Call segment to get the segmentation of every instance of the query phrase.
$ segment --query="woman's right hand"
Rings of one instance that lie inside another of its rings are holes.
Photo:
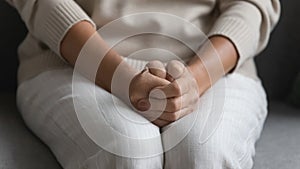
[[[129,91],[129,95],[130,101],[133,107],[139,111],[145,111],[149,109],[150,107],[150,103],[148,99],[150,94],[151,90],[157,87],[162,86],[168,85],[170,82],[165,79],[164,79],[152,74],[148,68],[145,68],[142,72],[138,73],[132,80],[130,84]]]
[[[151,105],[149,99],[150,92],[155,88],[165,86],[171,83],[166,79],[166,71],[164,66],[161,62],[157,61],[152,61],[147,64],[145,69],[141,72],[136,75],[135,75],[130,84],[129,89],[129,97],[131,104],[140,114],[159,127],[165,126],[166,125],[170,123],[170,122],[163,120],[159,118],[159,115],[153,114],[153,113],[150,109]]]

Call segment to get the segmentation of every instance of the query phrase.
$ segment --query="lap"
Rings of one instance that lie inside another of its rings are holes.
[[[80,91],[74,92],[74,85],[72,85],[72,74],[73,72],[71,68],[66,69],[52,70],[43,73],[30,80],[23,83],[18,87],[18,106],[25,121],[34,133],[42,139],[51,149],[61,163],[67,163],[62,166],[68,166],[71,162],[77,169],[79,164],[73,163],[77,161],[81,165],[87,160],[97,154],[97,156],[110,156],[114,154],[127,157],[133,157],[141,154],[145,156],[156,155],[155,152],[162,152],[161,142],[159,128],[152,124],[125,105],[109,93],[86,80],[77,81],[75,86],[79,87]],[[143,142],[149,138],[157,138],[151,140],[157,143],[149,146],[149,141]],[[102,151],[107,150],[110,155]],[[143,148],[146,143],[147,149]],[[105,142],[100,143],[98,139]],[[107,127],[105,130],[100,127]],[[134,145],[136,148],[131,150]],[[132,119],[141,122],[132,121]]]
[[[236,150],[240,157],[245,156],[246,148],[248,143],[254,144],[259,134],[266,115],[266,102],[264,92],[259,82],[250,79],[237,74],[229,75],[223,78],[203,95],[199,102],[199,108],[193,113],[166,127],[162,131],[161,140],[156,139],[152,140],[150,138],[160,138],[160,133],[159,129],[137,114],[109,93],[90,82],[84,80],[76,83],[79,93],[73,92],[74,86],[72,83],[72,68],[67,69],[55,70],[45,72],[32,79],[21,84],[18,89],[18,105],[25,120],[28,125],[52,150],[60,161],[69,161],[64,159],[68,156],[69,160],[74,160],[80,163],[85,161],[90,157],[102,151],[103,145],[99,146],[97,142],[97,135],[100,139],[107,137],[107,133],[96,133],[98,125],[103,126],[103,124],[95,124],[91,123],[98,118],[103,117],[103,122],[112,129],[107,131],[114,131],[128,138],[132,138],[136,140],[149,140],[145,142],[135,142],[131,146],[135,146],[147,144],[148,150],[150,154],[154,154],[160,151],[161,145],[152,147],[151,141],[160,145],[162,141],[166,150],[179,148],[184,143],[190,147],[197,145],[194,151],[199,150],[196,148],[220,141],[224,142],[224,147],[230,145],[230,147],[239,146]],[[108,138],[115,138],[112,140],[104,140],[109,150],[109,143],[118,144],[123,141],[116,142],[115,135],[108,135]],[[118,147],[131,147],[129,142],[126,142]],[[127,155],[135,155],[144,149],[137,149],[138,152],[131,152]],[[130,150],[126,149],[120,149],[124,152],[112,152],[118,155]],[[99,109],[103,111],[99,115]],[[177,140],[173,138],[177,136]],[[150,155],[146,153],[145,156]]]
[[[248,130],[250,128],[262,125],[267,115],[267,104],[265,92],[259,81],[256,81],[238,74],[231,74],[221,79],[200,98],[197,108],[193,113],[165,127],[163,130],[167,130],[171,127],[178,125],[190,125],[192,130],[196,130],[199,137],[199,143],[203,144],[209,140],[214,134],[216,132],[225,128],[233,128],[226,133],[229,133],[235,131],[240,131],[240,134],[248,135],[242,129]],[[189,118],[188,116],[193,116],[193,118]]]
[[[184,139],[174,148],[166,153],[166,168],[179,168],[183,166],[190,168],[222,168],[222,166],[227,166],[227,168],[240,168],[241,165],[248,166],[245,168],[251,167],[252,157],[254,154],[254,145],[260,134],[267,114],[267,105],[265,93],[260,83],[251,79],[238,74],[231,74],[221,79],[210,89],[202,96],[199,102],[199,108],[194,113],[198,114],[197,116],[193,115],[187,115],[195,118],[190,118],[186,117],[170,125],[176,128],[176,134],[187,131],[175,126],[184,126],[192,123],[193,126]],[[162,142],[165,142],[164,137]],[[180,157],[176,154],[181,154]]]

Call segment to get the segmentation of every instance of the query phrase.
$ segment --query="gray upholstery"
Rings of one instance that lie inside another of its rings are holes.
[[[281,0],[282,9],[282,13],[280,21],[273,33],[268,47],[263,53],[256,57],[257,65],[259,73],[263,81],[265,87],[270,98],[275,99],[283,99],[287,96],[291,89],[292,84],[298,72],[300,72],[300,31],[300,24],[299,20],[300,12],[299,8],[300,4],[300,0]]]
[[[15,105],[15,97],[14,93],[2,93],[0,96],[0,169],[61,169],[61,168],[47,147],[27,129],[18,112]],[[293,169],[300,168],[300,146],[299,142],[300,138],[300,110],[292,107],[284,103],[276,101],[278,102],[271,102],[269,109],[270,109],[268,118],[261,138],[257,144],[257,154],[255,158],[255,165],[254,169]]]
[[[24,38],[27,32],[24,25],[21,20],[16,11],[7,4],[4,0],[0,0],[0,22],[1,20],[0,29],[0,47],[1,51],[0,55],[2,59],[0,63],[0,78],[1,76],[0,85],[0,91],[14,91],[16,87],[16,77],[18,61],[17,54],[17,47]]]
[[[292,107],[284,101],[290,90],[295,76],[300,68],[300,61],[299,52],[300,36],[299,9],[300,1],[282,1],[284,10],[282,19],[279,25],[274,32],[269,48],[257,57],[258,70],[271,101],[269,115],[261,138],[257,144],[257,154],[255,158],[255,169],[295,169],[300,168],[300,110]],[[51,152],[25,125],[16,107],[15,99],[16,81],[17,59],[17,46],[26,34],[26,30],[17,13],[2,0],[0,3],[0,18],[1,22],[0,31],[0,42],[1,50],[0,75],[1,79],[0,88],[0,169],[62,169]]]
[[[2,92],[0,95],[0,169],[61,169],[61,168],[47,147],[37,138],[31,133],[25,125],[20,115],[17,110],[15,102],[15,94],[11,92],[7,93]]]
[[[277,102],[271,102],[269,106],[269,115],[266,122],[261,138],[257,144],[257,153],[255,157],[255,169],[299,169],[300,167],[300,109],[295,108],[285,103],[280,102],[276,101]]]

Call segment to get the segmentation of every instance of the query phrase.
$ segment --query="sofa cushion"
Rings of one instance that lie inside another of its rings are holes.
[[[256,57],[256,61],[258,69],[258,72],[262,80],[268,94],[268,97],[274,99],[286,99],[290,91],[296,76],[300,69],[299,45],[300,43],[300,24],[299,20],[300,12],[299,8],[300,4],[300,0],[282,0],[281,3],[282,10],[282,14],[279,23],[272,34],[269,45],[265,51]]]
[[[280,102],[271,102],[269,108],[269,115],[266,121],[264,129],[261,138],[258,142],[256,148],[255,165],[254,169],[295,169],[300,167],[300,109],[295,108],[290,105]]]
[[[0,91],[13,91],[16,89],[17,75],[18,60],[17,53],[17,48],[20,43],[24,38],[26,34],[26,30],[25,26],[21,20],[16,10],[6,3],[5,1],[1,0],[0,3],[0,19],[1,23],[0,30],[0,41],[1,51],[0,55],[2,59],[0,63],[0,74],[1,80],[0,87]]]
[[[15,93],[0,93],[0,169],[61,169],[60,165],[59,165],[50,151],[40,140],[31,133],[25,125],[20,115],[17,110],[15,102]]]
[[[62,169],[48,148],[36,137],[28,130],[16,108],[15,101],[15,95],[12,93],[0,93],[0,168],[7,169]],[[261,138],[257,144],[257,153],[255,157],[255,165],[254,169],[286,169],[299,168],[300,164],[300,146],[299,142],[300,138],[300,109],[297,109],[281,102],[270,102],[269,114]]]

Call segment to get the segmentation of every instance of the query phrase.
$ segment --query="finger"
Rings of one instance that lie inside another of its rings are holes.
[[[154,88],[150,93],[150,97],[160,99],[170,98],[175,97],[179,97],[188,92],[189,90],[189,86],[188,81],[189,83],[188,79],[184,78],[180,78],[167,85]]]
[[[164,79],[161,78],[151,74],[149,71],[150,70],[146,67],[145,69],[134,77],[129,87],[130,99],[131,102],[133,106],[134,107],[138,109],[141,110],[145,110],[144,108],[140,109],[139,108],[140,106],[143,107],[145,106],[141,104],[139,107],[138,103],[140,100],[141,99],[147,99],[148,101],[149,94],[152,89],[159,86],[164,86],[169,84],[170,83],[168,80]],[[143,102],[140,103],[143,104]]]
[[[160,119],[156,119],[156,120],[152,122],[154,124],[159,127],[163,127],[171,123],[171,122],[164,120]]]
[[[166,78],[168,81],[173,82],[175,80],[172,76],[167,73]]]
[[[179,110],[187,107],[194,103],[198,100],[198,97],[196,95],[192,94],[184,94],[183,96],[170,98],[165,100],[159,99],[150,98],[149,100],[150,102],[150,110],[153,111],[159,111],[174,112],[179,111]]]
[[[153,88],[159,86],[164,86],[168,84],[170,84],[170,82],[168,80],[164,79],[152,74],[151,72],[150,74],[150,69],[148,69],[148,71],[144,73],[144,78],[145,76],[148,84],[150,84],[150,86],[148,87]],[[147,74],[148,75],[147,78],[145,75]]]
[[[168,80],[164,79],[161,78],[156,76],[151,73],[150,72],[150,71],[148,67],[145,67],[145,68],[138,76],[139,79],[137,80],[141,82],[141,84],[146,84],[142,87],[145,88],[150,91],[152,89],[158,86],[164,86],[169,84],[170,82]],[[147,93],[147,97],[148,95],[150,93]]]
[[[189,114],[193,112],[193,110],[194,110],[192,106],[190,107],[185,108],[173,113],[166,112],[162,113],[160,117],[158,118],[166,121],[172,122],[176,121]]]
[[[181,61],[175,60],[171,60],[173,61],[168,62],[167,67],[166,65],[167,72],[169,76],[166,77],[170,79],[171,80],[180,78],[183,74],[185,69],[185,65],[180,62]]]
[[[167,75],[165,67],[163,63],[157,60],[153,60],[155,61],[149,61],[151,62],[147,63],[145,67],[149,68],[149,72],[154,75],[164,79],[166,79],[166,75]]]
[[[154,121],[160,117],[163,112],[164,111],[153,111],[150,110],[141,112],[138,113],[147,119],[152,122],[153,121]]]

